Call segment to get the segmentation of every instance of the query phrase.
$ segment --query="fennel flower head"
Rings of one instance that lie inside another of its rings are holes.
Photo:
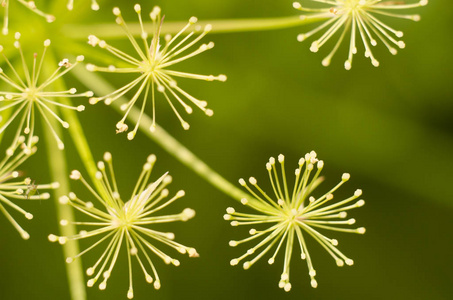
[[[0,210],[16,229],[20,234],[23,239],[29,239],[29,235],[18,223],[12,215],[8,212],[7,208],[10,208],[21,214],[27,219],[32,219],[33,215],[23,209],[15,203],[27,200],[48,199],[51,195],[48,193],[39,193],[44,189],[54,189],[59,187],[59,183],[43,184],[38,184],[33,180],[29,178],[21,179],[23,172],[16,170],[20,165],[33,154],[38,150],[35,146],[38,140],[37,136],[33,138],[31,151],[28,155],[23,151],[15,151],[19,148],[25,147],[24,143],[25,139],[22,135],[13,146],[7,150],[6,155],[0,163]]]
[[[186,221],[194,217],[195,211],[189,208],[184,209],[180,214],[158,215],[155,214],[186,194],[181,189],[173,196],[169,196],[170,192],[166,188],[172,181],[171,176],[166,173],[154,182],[148,183],[151,172],[156,160],[154,154],[148,157],[130,198],[125,203],[119,194],[114,174],[111,154],[107,152],[104,156],[104,160],[98,163],[97,181],[94,188],[89,185],[80,172],[75,170],[71,173],[70,178],[82,182],[92,194],[93,202],[80,199],[73,193],[60,198],[60,204],[69,205],[94,220],[87,222],[70,222],[83,228],[79,233],[73,236],[63,236],[49,235],[49,240],[63,244],[68,241],[89,238],[96,238],[92,245],[73,257],[68,257],[65,262],[69,263],[100,245],[105,245],[105,249],[97,261],[85,272],[92,277],[87,283],[90,288],[100,279],[99,289],[104,290],[120,253],[121,248],[125,248],[128,262],[129,278],[129,288],[127,294],[128,299],[133,299],[132,266],[132,260],[136,259],[148,283],[153,283],[155,289],[160,289],[161,283],[154,262],[149,254],[154,254],[166,264],[180,265],[179,261],[166,254],[155,244],[162,244],[190,257],[198,257],[198,253],[194,248],[185,246],[174,241],[175,235],[170,232],[164,232],[151,228],[155,224],[182,221]],[[70,223],[61,219],[60,225],[65,226]]]
[[[239,183],[250,192],[250,198],[245,198],[240,201],[258,212],[258,214],[242,213],[238,212],[232,207],[228,208],[224,220],[230,220],[232,226],[247,225],[257,225],[265,228],[252,228],[249,232],[250,236],[241,240],[233,240],[229,242],[230,246],[235,247],[241,244],[253,241],[258,241],[256,245],[248,249],[246,253],[230,262],[233,266],[244,260],[243,266],[246,270],[272,249],[276,249],[268,260],[268,264],[273,264],[277,255],[280,251],[284,252],[284,266],[278,286],[288,292],[291,288],[290,277],[290,265],[294,248],[299,248],[301,259],[306,260],[312,287],[317,288],[316,273],[307,246],[306,237],[310,236],[326,250],[340,267],[345,264],[352,265],[353,261],[337,249],[338,241],[324,235],[320,230],[355,233],[361,234],[365,233],[365,228],[345,228],[345,226],[355,224],[355,219],[346,219],[347,211],[364,205],[364,200],[355,201],[362,195],[362,190],[356,190],[353,196],[339,201],[333,201],[335,191],[351,177],[348,173],[343,174],[342,179],[337,185],[321,196],[316,197],[311,194],[324,178],[319,176],[324,164],[322,160],[317,160],[316,153],[312,151],[299,160],[299,165],[295,172],[294,186],[291,192],[285,173],[284,160],[283,154],[278,156],[280,168],[276,167],[276,161],[272,157],[266,165],[275,198],[265,192],[259,187],[255,178],[251,177],[248,185],[244,179],[240,179]],[[277,169],[281,169],[281,177]]]
[[[352,66],[353,55],[357,53],[357,43],[361,41],[365,50],[365,57],[370,58],[372,65],[378,68],[379,62],[374,56],[372,52],[372,47],[376,46],[379,41],[383,43],[393,55],[397,55],[397,48],[405,48],[405,43],[399,39],[403,36],[403,32],[395,29],[386,24],[378,18],[379,16],[390,17],[420,21],[420,16],[416,14],[411,14],[401,13],[398,11],[424,6],[428,4],[428,0],[419,0],[418,2],[407,4],[403,1],[361,0],[309,0],[313,2],[323,3],[324,7],[310,8],[304,6],[298,2],[293,2],[293,7],[308,14],[301,15],[301,19],[310,18],[328,18],[322,24],[310,31],[298,35],[297,39],[301,42],[321,31],[324,31],[320,38],[311,43],[310,51],[317,52],[329,40],[335,36],[339,36],[337,41],[330,53],[323,59],[322,64],[326,66],[330,65],[331,60],[345,38],[349,35],[350,40],[349,45],[348,57],[344,65],[346,70],[350,70]]]
[[[194,97],[180,87],[174,78],[185,78],[209,81],[226,81],[226,75],[202,75],[172,70],[174,65],[213,48],[215,43],[211,42],[199,46],[195,46],[211,29],[212,25],[207,25],[203,28],[196,26],[197,18],[191,17],[188,23],[174,36],[164,35],[164,43],[161,43],[161,33],[163,20],[160,7],[154,7],[150,14],[153,29],[152,36],[148,42],[148,33],[145,29],[142,19],[140,5],[136,4],[134,8],[137,14],[141,33],[140,40],[136,40],[122,16],[119,8],[114,8],[113,12],[116,17],[116,23],[122,27],[136,52],[135,56],[130,55],[110,45],[106,42],[93,35],[88,37],[88,43],[93,46],[98,46],[108,51],[127,64],[130,67],[118,68],[114,66],[102,67],[91,64],[86,65],[88,70],[115,73],[135,73],[139,76],[134,80],[113,92],[107,95],[90,99],[91,105],[103,100],[108,105],[136,87],[135,92],[128,102],[121,106],[121,110],[126,111],[123,117],[117,124],[117,133],[128,131],[125,121],[132,107],[142,97],[141,111],[135,128],[126,135],[131,141],[135,136],[149,96],[152,102],[152,124],[149,130],[154,131],[156,126],[155,100],[156,94],[160,94],[168,103],[181,123],[182,127],[187,130],[190,126],[182,117],[178,111],[179,105],[190,115],[194,109],[187,102],[193,104],[209,116],[213,116],[213,111],[207,108],[207,102]]]
[[[54,21],[55,19],[54,15],[47,14],[38,9],[34,1],[21,0],[17,0],[17,2],[18,2],[26,7],[38,15],[43,17],[47,20],[46,21],[50,23]],[[4,8],[4,20],[2,30],[3,35],[7,35],[9,31],[8,29],[9,21],[10,0],[0,0],[0,8]]]
[[[0,134],[4,132],[6,128],[11,127],[13,122],[18,119],[19,124],[15,135],[13,144],[16,144],[19,137],[24,133],[27,137],[26,146],[23,151],[31,152],[32,142],[35,135],[35,123],[36,113],[39,113],[44,121],[48,126],[56,140],[59,149],[63,149],[64,145],[61,139],[53,128],[49,117],[56,120],[66,129],[70,125],[59,117],[57,108],[83,111],[85,107],[82,105],[76,106],[66,105],[57,100],[61,98],[72,97],[90,97],[94,94],[90,91],[84,93],[78,94],[75,88],[61,91],[52,91],[52,84],[67,73],[85,58],[82,56],[78,56],[75,63],[70,63],[68,59],[64,59],[60,61],[55,71],[45,80],[40,80],[43,70],[44,60],[47,50],[51,43],[48,39],[44,41],[44,49],[40,59],[38,59],[38,54],[34,53],[31,67],[27,63],[20,42],[20,33],[16,32],[14,46],[18,50],[22,65],[22,69],[16,69],[3,52],[3,48],[0,44],[0,53],[10,70],[9,74],[0,67],[0,83],[3,82],[9,87],[7,91],[0,90],[0,111],[9,117],[4,120],[0,120]],[[23,72],[23,76],[18,75]]]
[[[99,10],[99,5],[96,0],[91,0],[91,9],[95,11]],[[74,4],[74,0],[68,0],[67,7],[68,10],[73,10]]]

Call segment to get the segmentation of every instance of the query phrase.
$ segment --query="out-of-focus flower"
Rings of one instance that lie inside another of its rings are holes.
[[[151,225],[179,221],[186,221],[194,217],[195,211],[189,208],[184,209],[181,213],[168,215],[155,215],[155,214],[186,194],[181,190],[168,199],[169,193],[166,187],[173,179],[166,173],[154,182],[148,184],[150,175],[156,159],[155,155],[150,155],[147,160],[131,195],[125,202],[121,199],[114,174],[111,154],[107,152],[104,156],[104,161],[98,162],[98,171],[96,175],[97,183],[94,188],[89,185],[79,171],[74,170],[70,175],[71,179],[81,181],[93,195],[93,200],[101,205],[98,209],[93,202],[80,199],[73,193],[60,198],[60,203],[70,205],[87,216],[94,219],[90,222],[74,222],[76,226],[90,227],[95,229],[81,230],[79,234],[73,236],[63,237],[49,235],[49,240],[63,244],[68,240],[77,240],[94,237],[98,240],[74,257],[69,257],[65,260],[69,263],[103,243],[107,248],[93,266],[87,269],[87,276],[95,276],[88,280],[87,285],[91,287],[103,276],[103,281],[98,285],[101,290],[105,289],[109,278],[119,255],[120,249],[125,246],[129,268],[129,288],[127,294],[128,299],[133,299],[132,268],[132,260],[134,256],[143,272],[148,283],[154,282],[155,289],[160,289],[161,283],[156,268],[149,254],[154,253],[167,264],[180,265],[179,261],[171,257],[158,248],[154,242],[160,243],[174,249],[181,254],[187,254],[191,257],[198,257],[198,253],[194,248],[185,246],[174,241],[175,235],[170,232],[164,232],[153,229]],[[65,226],[70,222],[61,219],[61,225]]]
[[[13,146],[7,150],[6,155],[0,163],[0,210],[16,229],[19,232],[23,239],[29,239],[29,235],[18,223],[12,215],[8,212],[7,208],[11,208],[19,213],[24,215],[26,219],[32,219],[33,215],[23,209],[15,203],[26,200],[48,199],[51,195],[48,193],[39,193],[44,189],[53,189],[58,188],[59,184],[57,183],[45,184],[38,184],[33,180],[29,178],[19,179],[23,173],[17,169],[26,159],[36,151],[35,145],[38,139],[37,136],[33,138],[31,151],[28,155],[23,151],[19,151],[16,154],[16,149],[25,146],[23,143],[25,139],[22,135]]]
[[[54,15],[47,14],[38,9],[34,1],[18,0],[17,1],[37,14],[45,18],[49,23],[54,21],[55,19]],[[4,19],[2,31],[3,34],[6,35],[8,34],[9,12],[10,0],[1,0],[0,4],[1,6],[4,10]]]
[[[99,10],[99,6],[96,0],[92,0],[91,9],[96,11]],[[68,0],[68,2],[67,6],[68,10],[72,10],[74,5],[74,0]]]
[[[293,7],[301,11],[311,13],[302,15],[301,18],[328,18],[325,22],[309,32],[298,35],[297,39],[301,42],[320,31],[325,30],[324,34],[318,39],[311,43],[310,51],[317,52],[326,42],[337,34],[339,37],[331,52],[323,59],[322,64],[327,67],[330,63],[332,58],[349,32],[350,38],[348,57],[344,65],[346,70],[350,70],[352,66],[353,55],[357,53],[357,34],[361,40],[365,49],[365,56],[370,58],[371,62],[375,67],[379,66],[379,62],[373,55],[371,48],[377,45],[379,40],[387,47],[391,54],[397,55],[397,48],[405,48],[405,43],[398,39],[403,36],[403,32],[394,29],[386,24],[377,17],[384,16],[420,21],[420,15],[403,14],[396,11],[409,9],[427,5],[429,0],[421,0],[415,3],[407,4],[403,1],[359,0],[310,0],[323,4],[327,7],[321,8],[308,8],[297,2],[293,2]]]
[[[259,212],[259,214],[239,213],[233,207],[228,208],[224,220],[231,220],[231,226],[248,225],[268,226],[268,228],[260,229],[249,229],[250,237],[237,241],[232,240],[229,244],[233,247],[254,240],[260,240],[257,244],[240,257],[231,260],[231,265],[235,265],[250,256],[254,256],[254,258],[243,263],[244,269],[248,269],[271,249],[275,247],[275,251],[267,262],[272,265],[280,249],[284,248],[284,266],[278,286],[288,292],[291,288],[290,277],[290,265],[294,246],[300,248],[301,258],[307,262],[312,287],[317,287],[316,274],[307,246],[305,238],[309,235],[324,248],[332,257],[338,266],[352,265],[353,261],[337,249],[338,241],[327,237],[317,230],[326,230],[364,234],[366,229],[362,227],[351,229],[342,226],[355,224],[355,219],[346,219],[348,210],[363,206],[365,200],[359,200],[352,204],[349,203],[361,196],[362,190],[356,190],[353,196],[337,202],[333,201],[333,193],[345,182],[349,180],[350,175],[346,173],[342,175],[342,181],[322,196],[316,197],[310,195],[323,179],[319,176],[324,164],[316,158],[316,153],[312,151],[299,160],[299,166],[295,172],[296,177],[293,190],[289,190],[284,165],[284,155],[279,155],[278,160],[281,165],[281,177],[279,177],[274,158],[270,158],[266,166],[275,198],[265,192],[259,187],[255,178],[251,177],[248,181],[255,190],[248,186],[244,179],[239,180],[240,184],[246,188],[251,194],[249,199],[243,198],[241,202]],[[313,171],[316,165],[317,171]]]
[[[90,46],[98,46],[107,50],[130,66],[118,68],[114,66],[101,67],[90,64],[86,65],[88,70],[115,73],[135,73],[139,76],[134,80],[113,92],[107,95],[90,99],[91,105],[103,100],[108,105],[136,87],[139,87],[129,102],[120,108],[126,113],[123,118],[117,123],[117,133],[127,131],[128,127],[125,121],[131,109],[141,96],[143,97],[140,116],[134,129],[128,133],[128,139],[133,139],[136,133],[149,96],[152,100],[152,115],[153,123],[149,130],[154,131],[155,127],[155,97],[157,92],[163,95],[180,121],[184,129],[189,129],[189,125],[181,116],[175,106],[174,100],[185,109],[188,114],[192,113],[192,107],[186,103],[187,99],[209,116],[213,116],[213,111],[207,108],[207,102],[194,97],[181,88],[176,81],[177,77],[211,81],[215,80],[226,81],[226,75],[202,75],[177,71],[169,69],[174,65],[197,55],[214,47],[214,43],[203,44],[193,51],[193,47],[211,30],[211,25],[206,25],[197,37],[196,32],[202,29],[194,25],[198,19],[192,16],[186,26],[174,36],[166,35],[164,39],[165,43],[161,44],[160,36],[163,19],[160,8],[155,6],[150,15],[154,28],[150,42],[148,42],[148,34],[145,30],[142,21],[140,5],[136,4],[134,8],[137,13],[141,30],[141,41],[137,41],[133,36],[122,16],[119,8],[114,8],[113,12],[116,17],[116,23],[122,27],[137,53],[138,57],[130,55],[110,45],[97,37],[92,35],[88,37]]]
[[[52,126],[49,117],[56,119],[65,129],[70,125],[59,117],[57,107],[62,108],[83,111],[85,107],[83,105],[75,106],[70,106],[57,102],[58,98],[69,97],[90,97],[94,94],[90,91],[83,93],[77,95],[75,87],[65,91],[50,91],[52,83],[59,79],[67,73],[85,58],[82,56],[78,56],[75,63],[70,63],[68,59],[62,59],[54,73],[44,81],[40,82],[40,77],[47,49],[50,45],[50,40],[44,41],[44,50],[40,60],[38,61],[38,53],[34,54],[31,70],[27,64],[19,40],[21,34],[16,32],[14,46],[19,52],[22,63],[22,70],[16,70],[3,52],[3,48],[0,44],[0,52],[11,71],[12,75],[8,75],[0,67],[0,79],[10,86],[10,91],[0,91],[0,112],[6,111],[10,112],[9,117],[2,122],[0,129],[1,134],[16,118],[19,119],[19,125],[15,135],[13,144],[16,144],[19,137],[23,133],[28,136],[24,151],[30,152],[32,141],[35,134],[35,113],[38,112],[50,129],[57,142],[60,149],[64,149],[64,144],[58,136]],[[23,78],[18,74],[22,72],[24,73]]]

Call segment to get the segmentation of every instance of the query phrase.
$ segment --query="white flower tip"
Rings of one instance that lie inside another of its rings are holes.
[[[398,41],[398,43],[397,44],[400,49],[404,49],[406,45],[405,44],[403,41]]]
[[[243,205],[247,205],[248,204],[248,200],[245,198],[243,198],[240,200]]]
[[[91,8],[92,10],[97,11],[100,9],[99,5],[96,3],[92,3]]]
[[[30,236],[27,232],[23,231],[22,233],[21,231],[21,236],[24,240],[28,240],[30,237]]]
[[[426,6],[428,4],[428,0],[422,0],[418,3],[422,6]]]
[[[272,265],[275,261],[275,259],[273,258],[271,258],[268,260],[268,264]]]
[[[356,204],[357,207],[361,207],[361,206],[365,205],[365,201],[361,199],[362,200],[359,200]]]
[[[77,170],[73,170],[70,175],[70,179],[77,180],[79,180],[81,177],[81,173]]]
[[[140,4],[135,4],[134,7],[134,9],[136,13],[140,13],[141,12],[141,8]]]
[[[95,281],[94,279],[89,279],[87,282],[87,286],[90,287],[92,287],[94,285]]]
[[[148,283],[152,283],[153,282],[153,278],[148,274],[146,274],[145,278]]]
[[[63,245],[64,244],[67,242],[67,238],[65,237],[59,237],[58,240],[59,244]]]
[[[312,277],[316,276],[316,271],[313,269],[312,268],[309,272],[309,276]]]
[[[63,226],[67,226],[68,224],[68,220],[63,219],[61,220],[60,221],[60,225]]]
[[[350,178],[350,174],[348,173],[344,173],[342,176],[342,181],[344,181],[344,182],[349,180]]]
[[[312,278],[311,283],[312,288],[317,288],[318,284],[316,280],[314,278],[313,280]]]
[[[256,229],[253,229],[253,228],[249,230],[249,234],[251,235],[255,235],[256,233]]]
[[[69,203],[69,198],[66,196],[61,196],[59,199],[59,203],[64,205],[68,203]]]
[[[287,292],[289,292],[291,289],[291,283],[287,282],[289,283],[286,283],[283,289]]]
[[[190,18],[189,21],[190,24],[194,24],[198,21],[197,17],[194,17],[194,16]]]
[[[320,161],[318,161],[317,165],[317,169],[322,169],[324,165],[324,163],[321,159]]]
[[[355,262],[351,259],[346,259],[345,262],[347,265],[352,266],[354,263]]]
[[[238,223],[238,221],[233,221],[229,223],[231,224],[230,225],[235,227],[236,226],[240,225]]]
[[[76,110],[79,112],[81,112],[85,110],[85,106],[84,105],[81,105],[77,106]]]
[[[345,69],[347,70],[351,70],[352,66],[351,61],[349,60],[347,60],[344,65]]]
[[[250,177],[249,180],[250,184],[255,185],[257,184],[257,180],[253,177]]]
[[[136,134],[136,132],[134,131],[132,131],[127,134],[127,139],[129,140],[133,140]]]
[[[121,13],[120,9],[118,7],[114,7],[113,9],[113,13],[115,16],[119,16]]]
[[[242,178],[240,179],[239,180],[239,184],[242,186],[246,186],[246,183],[244,179]]]
[[[218,76],[218,80],[224,82],[227,80],[227,76],[223,74],[221,74]]]
[[[310,51],[315,53],[319,51],[318,42],[316,41],[312,43],[310,49]]]
[[[236,247],[238,245],[237,241],[232,240],[230,241],[229,242],[229,246],[234,247]]]
[[[69,195],[69,199],[74,200],[77,198],[76,194],[72,192],[70,192]]]
[[[227,213],[230,214],[234,214],[235,213],[235,209],[232,207],[228,207],[226,210]]]
[[[331,62],[331,59],[329,58],[324,58],[322,61],[322,65],[325,67],[329,66]]]
[[[362,190],[361,189],[358,189],[354,192],[354,196],[358,197],[362,195]]]
[[[106,289],[106,285],[107,285],[105,281],[101,282],[99,285],[99,289],[101,290],[105,290]]]
[[[189,124],[186,122],[182,122],[182,124],[181,124],[184,130],[189,130],[190,128],[190,124]]]
[[[89,267],[86,271],[86,273],[88,276],[92,276],[94,273],[95,269],[93,267]]]
[[[205,32],[208,32],[212,30],[212,25],[211,24],[207,24],[204,29]]]
[[[44,46],[46,47],[50,46],[51,42],[51,40],[50,39],[46,39],[44,42]]]
[[[55,242],[59,239],[58,238],[57,236],[53,234],[49,234],[48,236],[48,240],[51,242]]]
[[[293,2],[293,8],[298,9],[300,9],[302,7],[300,3],[298,2]]]
[[[131,288],[127,293],[127,298],[129,299],[133,299],[134,296],[133,291]]]
[[[26,214],[25,212],[25,217],[29,220],[33,219],[33,215],[32,214],[27,212]]]
[[[279,204],[277,205],[283,206],[284,205],[284,201],[282,199],[278,199],[277,203]]]
[[[306,39],[307,35],[306,37],[306,34],[298,34],[297,39],[297,41],[302,42]]]
[[[66,261],[66,263],[70,264],[71,263],[75,260],[71,257],[67,257],[65,261]]]
[[[251,264],[248,260],[247,262],[244,262],[243,267],[244,270],[246,270],[250,268]]]
[[[361,227],[357,229],[357,233],[361,234],[365,234],[366,230],[366,228],[362,227]]]
[[[182,221],[186,221],[194,217],[196,213],[195,214],[195,210],[189,208],[185,208],[187,209],[184,209],[182,215],[183,215],[182,217]]]
[[[340,259],[337,259],[336,262],[337,266],[340,267],[344,266],[344,261]]]
[[[239,263],[239,259],[238,261],[235,257],[234,259],[230,260],[230,265],[235,266]]]
[[[199,257],[199,253],[197,252],[195,248],[189,248],[188,251],[189,257],[194,258]]]
[[[280,163],[284,162],[284,156],[285,155],[281,154],[278,156],[278,160]]]
[[[153,285],[156,290],[159,290],[161,286],[160,280],[156,280]]]
[[[378,67],[379,65],[379,61],[375,60],[377,59],[372,59],[372,64],[374,67]]]
[[[16,40],[19,40],[21,36],[20,32],[16,32],[14,36]]]

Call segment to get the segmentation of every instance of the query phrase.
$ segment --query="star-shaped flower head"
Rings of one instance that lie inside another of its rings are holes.
[[[354,201],[363,194],[361,190],[356,190],[353,196],[337,202],[333,201],[333,193],[345,182],[350,178],[350,174],[343,174],[341,182],[322,196],[317,197],[310,195],[324,178],[318,177],[323,167],[323,161],[318,161],[314,151],[299,160],[299,165],[295,172],[296,176],[293,191],[289,191],[284,165],[284,155],[279,155],[278,160],[281,165],[281,179],[273,157],[266,165],[275,198],[267,194],[259,187],[255,178],[251,177],[249,181],[252,187],[247,184],[243,178],[239,180],[240,184],[246,188],[251,194],[250,199],[241,199],[242,204],[246,205],[259,212],[258,214],[242,213],[236,212],[234,208],[228,208],[224,219],[231,220],[231,226],[246,225],[268,225],[268,228],[249,229],[250,236],[242,240],[229,242],[232,247],[254,240],[260,240],[257,244],[240,257],[231,260],[231,265],[235,265],[250,256],[255,255],[253,259],[245,261],[242,266],[247,269],[274,247],[276,249],[267,262],[272,265],[282,246],[284,250],[284,265],[280,281],[278,286],[288,292],[291,288],[290,280],[290,265],[294,246],[300,248],[301,258],[307,262],[312,287],[317,287],[316,274],[307,246],[306,237],[310,236],[324,248],[332,257],[338,266],[352,265],[353,261],[337,249],[338,241],[327,237],[317,230],[327,230],[364,234],[366,229],[362,227],[351,229],[342,226],[355,224],[355,219],[346,219],[348,210],[365,205],[363,200]],[[313,171],[316,165],[317,170]]]
[[[132,268],[132,256],[136,259],[141,268],[148,283],[154,282],[155,289],[160,289],[161,283],[155,265],[149,254],[154,253],[167,264],[179,266],[180,262],[163,252],[156,244],[163,244],[182,254],[187,254],[191,257],[198,257],[198,253],[194,248],[185,246],[174,241],[175,235],[170,232],[163,232],[152,228],[152,225],[178,221],[186,221],[194,217],[195,211],[189,208],[184,209],[180,214],[158,215],[155,214],[186,194],[182,189],[173,196],[169,197],[170,192],[166,188],[173,179],[166,173],[154,182],[148,183],[152,169],[156,160],[155,155],[150,155],[146,162],[130,197],[124,202],[119,194],[113,170],[111,153],[106,152],[103,160],[98,163],[97,181],[94,188],[89,185],[79,171],[73,171],[70,176],[71,179],[81,181],[94,196],[89,200],[82,200],[72,193],[60,199],[60,203],[70,205],[87,216],[94,219],[90,222],[73,222],[78,226],[96,229],[82,229],[78,235],[65,237],[49,236],[49,240],[63,244],[68,240],[76,240],[95,237],[97,241],[74,257],[69,257],[65,260],[70,263],[75,259],[83,255],[101,244],[107,245],[105,250],[93,266],[87,269],[87,276],[95,276],[87,281],[87,285],[91,288],[103,275],[103,279],[99,286],[101,290],[105,289],[109,278],[120,253],[121,248],[125,246],[129,268],[129,288],[127,294],[128,299],[133,299]],[[61,225],[69,224],[67,220],[61,220]],[[92,200],[100,204],[99,208],[95,206]]]
[[[100,8],[96,0],[92,0],[91,9],[96,11]],[[67,8],[68,10],[72,10],[74,5],[74,0],[68,0]]]
[[[45,184],[36,184],[35,181],[29,178],[19,179],[22,175],[24,173],[16,169],[31,155],[36,152],[36,147],[34,146],[39,138],[35,137],[33,138],[31,151],[28,155],[23,151],[18,151],[16,154],[16,149],[25,146],[23,143],[25,139],[22,135],[18,140],[17,143],[7,150],[6,155],[2,161],[0,161],[0,210],[6,217],[21,235],[23,239],[28,239],[30,236],[18,223],[11,214],[7,210],[8,207],[24,215],[26,219],[32,219],[33,215],[23,209],[15,203],[27,200],[48,199],[51,194],[39,192],[45,189],[53,189],[58,188],[59,184],[57,183]]]
[[[34,1],[18,0],[17,1],[37,14],[45,18],[48,23],[52,22],[56,19],[53,15],[47,14],[38,9]],[[6,35],[8,34],[9,12],[9,10],[10,0],[1,0],[0,4],[3,9],[4,7],[4,19],[2,31],[3,34]]]
[[[123,19],[119,8],[114,8],[113,12],[116,17],[116,23],[122,27],[137,53],[138,57],[129,55],[94,36],[89,36],[89,45],[98,46],[108,51],[129,65],[129,67],[119,68],[113,66],[101,67],[90,64],[86,65],[89,71],[96,71],[116,73],[135,73],[139,76],[136,79],[115,91],[105,96],[90,99],[90,103],[94,104],[100,101],[109,104],[133,89],[138,87],[135,93],[128,103],[120,107],[125,113],[124,117],[117,123],[117,133],[127,131],[129,127],[124,123],[130,111],[141,95],[143,98],[140,116],[134,129],[128,133],[128,139],[133,139],[140,123],[150,92],[152,101],[152,115],[153,123],[149,130],[154,131],[155,127],[155,97],[156,91],[163,95],[180,121],[184,129],[189,129],[189,125],[181,116],[175,106],[174,99],[184,108],[187,113],[192,113],[192,107],[186,101],[191,102],[209,116],[213,116],[213,111],[207,108],[207,102],[194,97],[181,88],[176,81],[175,77],[187,78],[210,81],[216,80],[225,81],[226,75],[202,75],[177,71],[170,69],[176,64],[186,60],[214,47],[214,43],[202,44],[193,51],[193,47],[211,30],[212,25],[206,25],[197,37],[196,32],[202,30],[195,24],[198,18],[192,17],[186,26],[181,29],[175,36],[165,35],[165,43],[161,45],[161,30],[163,18],[159,7],[154,7],[150,14],[153,25],[153,35],[148,43],[148,35],[143,25],[140,5],[136,4],[134,8],[137,13],[141,30],[141,41],[136,40]]]
[[[49,117],[55,118],[65,129],[70,125],[59,117],[57,108],[72,109],[72,110],[83,111],[85,107],[83,105],[75,106],[66,105],[58,101],[59,98],[68,97],[90,97],[94,94],[90,91],[76,95],[75,87],[65,91],[52,91],[52,84],[67,73],[84,59],[83,56],[78,56],[75,63],[70,63],[68,59],[63,59],[59,64],[51,76],[45,80],[40,81],[40,76],[42,72],[45,56],[47,49],[50,45],[50,40],[45,40],[43,53],[38,63],[38,54],[34,53],[31,71],[27,64],[19,41],[20,37],[20,33],[16,33],[15,38],[14,47],[18,49],[22,64],[22,70],[16,70],[3,52],[3,48],[0,44],[0,52],[11,71],[12,75],[8,75],[0,67],[0,80],[10,86],[10,91],[0,91],[0,112],[9,112],[9,118],[5,119],[0,129],[0,135],[17,117],[19,124],[14,140],[13,144],[16,144],[19,137],[24,132],[28,137],[24,151],[30,152],[32,141],[35,134],[35,113],[39,113],[51,131],[55,138],[60,149],[64,149],[64,144],[58,136],[52,126]],[[22,71],[24,75],[24,79],[19,75]]]
[[[348,57],[344,65],[346,70],[350,70],[352,66],[353,55],[357,53],[357,46],[356,42],[357,36],[361,39],[365,49],[365,56],[370,58],[371,62],[375,67],[379,66],[379,62],[374,56],[371,50],[372,46],[376,46],[379,40],[387,47],[391,54],[397,55],[397,48],[405,48],[405,43],[398,39],[403,36],[403,32],[394,29],[380,20],[377,16],[385,16],[420,21],[420,15],[412,15],[395,12],[396,11],[409,9],[427,5],[428,0],[421,0],[415,3],[407,4],[403,1],[361,0],[310,0],[327,5],[327,7],[321,8],[308,8],[297,2],[293,2],[293,7],[301,11],[311,13],[307,15],[301,15],[301,18],[328,18],[328,20],[309,32],[298,35],[297,39],[301,42],[320,31],[325,30],[324,34],[318,39],[311,43],[310,51],[316,52],[330,39],[339,34],[339,37],[331,52],[323,59],[322,64],[327,67],[330,63],[332,58],[337,51],[341,43],[350,31],[350,41]]]

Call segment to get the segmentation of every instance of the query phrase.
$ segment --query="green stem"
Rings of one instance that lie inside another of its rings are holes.
[[[53,136],[48,129],[45,135],[48,151],[47,150],[50,171],[53,181],[58,181],[60,185],[59,189],[54,191],[56,209],[58,221],[63,219],[68,221],[68,226],[63,226],[59,225],[60,235],[63,236],[71,236],[77,233],[74,225],[71,225],[74,220],[74,215],[71,206],[67,205],[62,205],[57,201],[60,197],[69,193],[68,171],[64,152],[58,149]],[[70,264],[65,264],[71,298],[73,300],[85,300],[86,296],[85,285],[82,265],[80,260],[76,260]],[[74,257],[80,252],[77,241],[69,241],[63,245],[63,251],[64,257]],[[59,135],[61,133],[57,123],[54,128]]]
[[[212,169],[183,145],[175,139],[162,128],[156,124],[156,131],[151,133],[149,129],[152,123],[152,119],[144,113],[140,123],[140,129],[150,138],[185,165],[221,191],[239,201],[243,198],[247,198],[248,202],[253,201],[255,206],[261,206],[261,203],[252,198],[246,193],[232,184]],[[109,83],[95,73],[91,73],[81,68],[73,69],[73,75],[81,82],[96,93],[101,94],[107,94],[114,89]],[[136,123],[140,114],[140,110],[133,106],[128,116],[129,121]],[[119,98],[111,104],[118,112],[123,113],[119,107],[128,101],[124,98]]]
[[[212,25],[211,33],[223,33],[240,32],[261,31],[282,29],[294,27],[324,20],[327,18],[313,17],[300,18],[302,16],[291,16],[289,17],[270,18],[248,19],[236,19],[214,20],[200,21],[196,24],[203,27],[208,24]],[[68,24],[64,26],[62,32],[74,39],[86,39],[88,35],[95,35],[104,38],[125,38],[124,32],[119,29],[118,25],[112,22],[112,24],[91,24],[87,25],[79,24]],[[179,32],[188,22],[165,22],[162,26],[161,34],[174,34]],[[140,23],[128,23],[127,26],[132,33],[138,37],[141,33]],[[153,32],[153,23],[144,23],[145,29],[149,32]]]

